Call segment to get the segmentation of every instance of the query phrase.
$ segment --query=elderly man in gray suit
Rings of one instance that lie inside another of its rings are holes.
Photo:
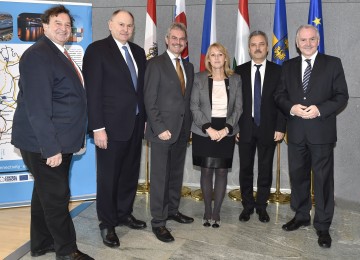
[[[173,23],[169,28],[165,39],[168,49],[161,55],[150,60],[145,73],[144,100],[146,111],[148,118],[145,136],[151,143],[151,170],[150,181],[151,185],[150,196],[150,205],[152,217],[151,223],[153,232],[160,241],[167,242],[174,241],[174,238],[166,227],[166,220],[174,220],[180,223],[191,223],[194,219],[181,214],[178,210],[181,196],[181,191],[187,143],[190,136],[190,128],[192,120],[190,110],[190,96],[192,88],[194,73],[193,64],[181,59],[181,54],[187,44],[187,34],[186,27],[180,23]]]

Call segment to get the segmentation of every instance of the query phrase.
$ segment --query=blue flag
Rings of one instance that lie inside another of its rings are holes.
[[[320,43],[318,47],[318,51],[321,53],[325,53],[324,40],[323,24],[322,9],[322,5],[321,0],[310,0],[310,4],[308,20],[308,24],[315,26],[318,30],[320,35]]]
[[[272,44],[272,61],[280,65],[285,61],[289,59],[289,50],[288,39],[287,26],[286,9],[285,0],[276,0],[275,8],[274,21],[273,35]]]

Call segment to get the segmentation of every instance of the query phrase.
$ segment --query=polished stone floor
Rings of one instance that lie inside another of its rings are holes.
[[[312,226],[291,232],[282,231],[281,226],[293,217],[293,213],[290,209],[288,204],[284,205],[269,204],[268,211],[271,219],[269,223],[260,223],[256,214],[252,215],[250,221],[246,223],[239,222],[238,217],[242,208],[239,202],[232,201],[226,196],[223,205],[221,215],[221,225],[219,229],[202,227],[203,203],[190,198],[182,198],[180,211],[195,218],[194,224],[180,224],[170,220],[166,226],[172,230],[175,241],[171,243],[163,243],[156,239],[151,230],[150,226],[143,230],[132,230],[126,227],[117,227],[116,231],[120,239],[120,248],[112,249],[103,245],[98,227],[95,202],[77,216],[74,220],[77,233],[78,246],[80,250],[87,253],[96,259],[104,260],[129,259],[152,259],[156,260],[167,259],[280,259],[360,259],[360,212],[343,209],[337,205],[335,209],[335,214],[330,233],[333,239],[332,247],[328,249],[323,249],[318,246],[316,233]],[[149,207],[149,198],[145,195],[138,195],[135,202],[134,214],[137,218],[146,220],[149,226],[151,217]],[[55,259],[54,253],[35,258],[38,260]],[[33,259],[28,252],[22,259]]]

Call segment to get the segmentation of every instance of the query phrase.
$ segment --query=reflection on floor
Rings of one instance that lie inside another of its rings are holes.
[[[316,233],[312,226],[291,232],[282,231],[281,226],[293,217],[294,213],[290,209],[289,204],[283,205],[269,204],[268,211],[271,219],[269,223],[260,223],[256,214],[252,215],[250,221],[246,223],[239,222],[238,218],[242,208],[239,202],[232,201],[226,195],[221,214],[221,227],[217,229],[202,227],[203,203],[189,198],[182,198],[180,212],[196,218],[193,224],[180,224],[169,220],[166,226],[172,230],[172,234],[175,238],[175,242],[169,243],[163,243],[156,239],[151,230],[150,223],[151,217],[149,207],[149,196],[141,195],[136,198],[134,209],[135,217],[147,221],[148,227],[144,230],[132,230],[126,227],[117,227],[116,231],[120,239],[120,248],[112,249],[103,245],[99,231],[96,210],[95,202],[77,216],[74,220],[77,233],[78,248],[96,259],[107,259],[111,260],[122,259],[207,259],[333,259],[359,259],[360,253],[360,212],[347,210],[337,207],[335,209],[335,214],[330,233],[333,239],[332,247],[328,249],[323,249],[318,246]],[[55,259],[54,253],[35,258],[38,260]],[[22,259],[33,259],[28,252]]]

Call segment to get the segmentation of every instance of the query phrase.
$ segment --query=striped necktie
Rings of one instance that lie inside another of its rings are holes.
[[[308,64],[304,72],[303,81],[303,92],[306,93],[307,93],[308,89],[308,86],[311,73],[312,68],[311,65],[311,59],[307,59],[305,60]]]

